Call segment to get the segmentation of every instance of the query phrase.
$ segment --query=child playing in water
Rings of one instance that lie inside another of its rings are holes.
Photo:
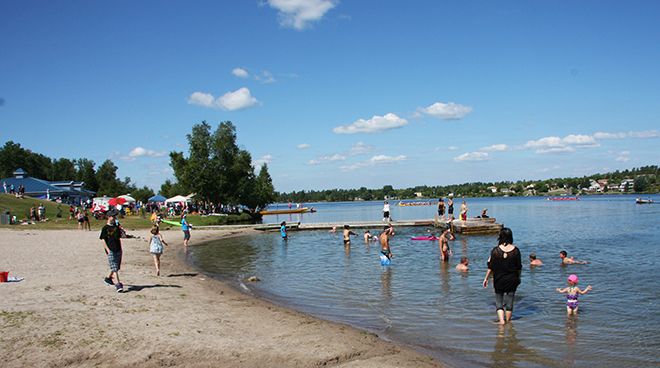
[[[557,288],[557,292],[566,293],[567,302],[566,306],[568,315],[576,315],[578,311],[578,294],[585,294],[593,288],[589,285],[583,290],[577,287],[578,281],[578,276],[572,273],[567,280],[569,286],[563,289]]]
[[[461,257],[460,262],[456,267],[456,270],[460,272],[465,272],[469,271],[469,261],[467,257]]]
[[[560,251],[560,256],[563,265],[574,264],[588,264],[588,261],[579,261],[574,259],[574,257],[569,257],[568,258],[567,253],[565,250],[561,250],[563,251]]]

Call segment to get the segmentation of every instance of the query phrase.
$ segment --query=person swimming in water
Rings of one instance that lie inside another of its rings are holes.
[[[455,238],[451,231],[451,227],[447,227],[442,233],[439,238],[438,241],[441,259],[441,261],[445,262],[449,260],[449,257],[452,253],[448,243],[449,240],[454,240]]]
[[[469,271],[469,261],[467,257],[461,257],[460,263],[456,265],[456,270],[460,272],[465,272]]]
[[[583,261],[575,260],[574,257],[569,257],[567,256],[567,252],[565,250],[561,250],[563,251],[560,251],[560,256],[563,265],[578,264],[588,264],[589,262],[587,261]]]
[[[593,289],[590,284],[582,291],[577,285],[579,280],[577,275],[572,274],[567,278],[568,287],[564,288],[557,288],[556,291],[560,293],[565,293],[567,300],[566,309],[568,315],[576,315],[578,311],[578,295],[582,295],[586,293]]]
[[[543,264],[543,262],[539,259],[537,257],[535,253],[531,253],[529,256],[530,262],[530,266],[534,266],[532,267],[538,266],[542,266]]]
[[[343,237],[343,241],[345,246],[351,245],[350,244],[350,236],[353,235],[358,235],[350,230],[350,225],[346,224],[345,226],[344,224]]]

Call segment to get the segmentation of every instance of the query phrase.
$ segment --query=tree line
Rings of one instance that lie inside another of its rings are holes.
[[[351,201],[358,200],[382,200],[386,198],[396,198],[403,199],[416,197],[416,193],[421,193],[422,197],[429,198],[437,198],[446,196],[450,193],[472,197],[499,196],[507,195],[511,196],[532,195],[546,195],[554,189],[562,189],[570,193],[576,194],[582,192],[590,186],[591,180],[607,179],[611,183],[619,183],[625,179],[633,179],[634,183],[627,191],[639,193],[655,193],[660,192],[660,170],[656,164],[628,170],[600,173],[589,176],[565,178],[555,178],[543,180],[530,180],[491,182],[473,182],[453,185],[439,186],[417,186],[408,188],[396,189],[390,185],[386,185],[381,188],[371,189],[364,187],[357,189],[338,189],[299,191],[293,191],[289,193],[276,192],[276,201],[283,202]],[[493,193],[489,188],[498,187],[498,192]],[[527,189],[533,184],[533,189]]]
[[[96,192],[98,196],[106,195],[113,197],[128,193],[138,200],[145,201],[155,193],[147,186],[138,187],[127,177],[122,180],[117,177],[117,166],[109,159],[104,161],[98,168],[94,161],[86,158],[51,158],[23,147],[19,144],[8,140],[0,150],[0,178],[12,177],[15,170],[21,168],[28,172],[29,176],[50,181],[83,181],[86,189]]]

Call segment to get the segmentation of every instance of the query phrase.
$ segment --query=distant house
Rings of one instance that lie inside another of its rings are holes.
[[[622,180],[619,186],[619,190],[622,192],[625,192],[633,188],[634,184],[634,180],[629,178]]]
[[[486,188],[492,192],[492,193],[496,193],[498,190],[499,189],[495,186],[490,186]]]
[[[587,189],[587,191],[594,192],[601,191],[601,187],[599,183],[598,182],[594,180],[590,180],[590,185]]]
[[[423,193],[421,192],[416,192],[414,193],[417,198],[419,198],[423,197]]]
[[[94,197],[95,192],[84,189],[84,182],[66,181],[61,181],[53,182],[41,179],[30,177],[26,171],[20,168],[13,172],[14,177],[0,179],[2,182],[6,183],[8,188],[13,184],[16,192],[21,185],[25,187],[25,195],[33,198],[48,199],[52,200],[59,199],[65,203],[77,204]]]

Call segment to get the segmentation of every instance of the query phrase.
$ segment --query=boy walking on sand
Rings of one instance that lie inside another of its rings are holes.
[[[115,285],[117,292],[123,292],[123,285],[120,281],[118,272],[119,272],[121,265],[122,257],[121,234],[120,227],[116,225],[115,216],[114,214],[109,214],[106,225],[101,229],[100,239],[104,241],[104,249],[106,253],[110,269],[110,273],[103,281],[108,285]],[[113,281],[113,276],[116,277],[116,285]]]

